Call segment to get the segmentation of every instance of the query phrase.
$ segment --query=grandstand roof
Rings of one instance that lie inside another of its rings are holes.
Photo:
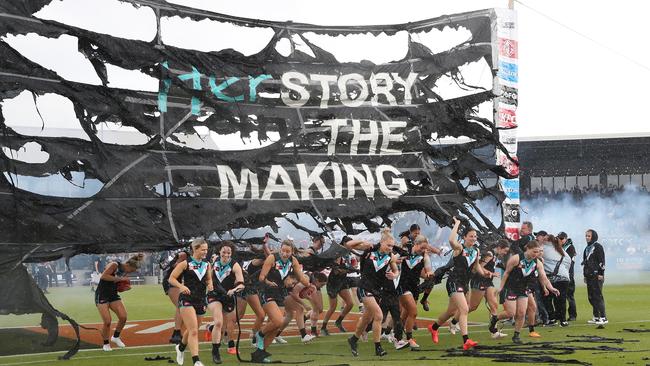
[[[522,175],[537,176],[590,175],[607,174],[640,174],[650,172],[650,136],[634,137],[588,137],[584,136],[578,139],[549,139],[530,141],[520,141],[518,148],[518,154]]]

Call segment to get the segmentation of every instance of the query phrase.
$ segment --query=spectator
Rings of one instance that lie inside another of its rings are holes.
[[[72,271],[68,267],[64,273],[64,277],[66,285],[66,287],[72,287]]]
[[[38,285],[45,294],[49,293],[47,289],[48,289],[49,282],[48,277],[48,271],[47,267],[45,263],[39,263],[37,267],[36,278],[37,285]]]
[[[49,285],[50,287],[55,286],[53,287],[58,287],[58,276],[56,266],[57,268],[56,262],[48,262],[47,265],[49,270],[48,273]]]

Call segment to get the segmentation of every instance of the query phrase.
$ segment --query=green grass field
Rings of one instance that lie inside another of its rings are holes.
[[[605,295],[610,323],[602,330],[586,324],[591,314],[584,287],[579,287],[576,293],[579,309],[579,319],[568,328],[546,327],[537,329],[544,337],[533,342],[559,342],[552,345],[542,343],[533,352],[555,357],[560,360],[576,360],[595,365],[650,365],[650,333],[634,333],[623,331],[624,328],[650,329],[650,285],[611,285],[605,287]],[[449,365],[481,365],[494,363],[490,358],[450,356],[447,350],[458,349],[461,342],[460,336],[451,336],[446,329],[441,332],[440,344],[434,345],[425,329],[417,331],[415,335],[423,350],[419,352],[397,351],[387,344],[388,356],[381,359],[374,356],[372,343],[361,343],[360,350],[361,355],[357,358],[351,357],[344,335],[336,335],[320,338],[304,346],[295,338],[290,339],[288,345],[272,345],[269,350],[273,355],[273,359],[296,363],[307,360],[310,365],[401,365],[415,363],[422,365],[443,362]],[[144,361],[145,357],[165,356],[175,358],[172,346],[157,346],[133,348],[105,353],[88,344],[81,344],[83,349],[70,361],[56,361],[63,352],[51,352],[65,349],[71,344],[69,340],[62,339],[51,349],[39,345],[45,338],[20,329],[5,328],[38,325],[40,315],[29,315],[17,316],[0,316],[0,337],[0,354],[45,352],[37,354],[28,354],[0,357],[0,365],[47,365],[51,364],[72,365],[153,365],[172,364],[167,361]],[[158,286],[138,286],[122,295],[129,312],[129,320],[164,319],[171,317],[173,308]],[[99,319],[88,287],[54,288],[48,296],[53,305],[81,323],[97,323]],[[433,318],[446,307],[447,296],[442,287],[437,287],[431,297],[431,312],[425,312],[420,309],[420,317]],[[470,336],[484,347],[511,344],[509,337],[499,341],[491,340],[485,326],[470,327]],[[566,336],[583,336],[587,335],[623,339],[623,343],[589,342],[571,343],[575,339]],[[578,350],[574,353],[558,355],[569,351],[558,351],[557,346],[593,348],[599,346],[617,347],[616,349],[588,350]],[[470,315],[470,321],[485,323],[487,319],[487,311],[482,307]],[[211,364],[209,344],[201,344],[201,359],[206,365]],[[242,358],[250,359],[250,342],[242,341]],[[511,354],[529,353],[534,344],[522,350],[511,350]],[[225,363],[237,363],[235,357],[226,354],[223,358]],[[480,348],[475,355],[486,355],[490,350]],[[527,332],[522,332],[523,340],[528,341]],[[187,354],[185,364],[189,365],[191,360]],[[512,330],[506,327],[504,332],[511,334]]]

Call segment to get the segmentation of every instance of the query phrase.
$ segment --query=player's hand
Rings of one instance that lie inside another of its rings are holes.
[[[278,287],[278,285],[274,282],[267,280],[265,280],[266,285],[270,286],[271,287]]]
[[[241,292],[244,288],[245,286],[240,284],[234,288],[228,291],[228,296],[232,296],[236,293]]]
[[[386,272],[386,277],[391,280],[395,280],[393,279],[397,278],[397,276],[394,272]]]
[[[212,284],[208,284],[210,285],[207,285],[207,289],[208,291],[212,291],[214,290],[214,286]]]
[[[181,293],[186,295],[190,295],[191,292],[189,288],[185,286],[182,286],[180,289],[180,291]]]

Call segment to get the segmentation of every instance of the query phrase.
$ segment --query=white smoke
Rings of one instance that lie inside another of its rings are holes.
[[[632,283],[647,282],[650,269],[650,243],[647,239],[650,235],[650,194],[637,186],[627,186],[621,191],[602,195],[596,192],[585,194],[580,199],[576,199],[569,193],[554,195],[543,195],[536,198],[521,200],[521,221],[532,221],[535,232],[542,230],[554,235],[562,231],[566,232],[573,241],[577,251],[575,272],[577,283],[582,283],[582,254],[586,244],[584,236],[586,230],[593,229],[598,233],[600,243],[604,246],[606,257],[606,283]],[[478,207],[497,225],[501,222],[500,213],[493,204],[482,202]]]

